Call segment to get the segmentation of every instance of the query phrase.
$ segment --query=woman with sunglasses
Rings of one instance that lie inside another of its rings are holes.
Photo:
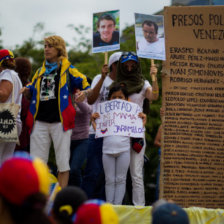
[[[152,77],[152,87],[147,80],[144,79],[141,73],[140,63],[137,55],[133,52],[124,52],[121,56],[117,66],[117,71],[116,82],[120,83],[125,83],[127,88],[130,101],[137,104],[143,109],[143,103],[146,98],[150,101],[158,99],[159,93],[159,89],[156,76],[157,72],[157,68],[155,66],[151,66],[150,73]],[[145,195],[143,177],[144,154],[145,152],[146,144],[144,144],[140,152],[137,152],[131,149],[130,170],[132,182],[132,200],[134,205],[145,206]]]

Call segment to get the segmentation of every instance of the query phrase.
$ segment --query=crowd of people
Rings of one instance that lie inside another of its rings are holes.
[[[49,200],[51,192],[50,187],[50,173],[48,167],[41,159],[30,156],[27,152],[17,152],[11,157],[5,160],[0,168],[0,217],[1,223],[8,224],[33,224],[37,223],[46,224],[116,224],[120,223],[119,216],[116,212],[112,204],[99,199],[89,200],[86,194],[81,188],[74,186],[67,186],[58,191],[49,209],[49,212],[46,212],[46,206]],[[158,200],[152,207],[151,213],[152,219],[152,224],[189,224],[189,219],[186,211],[176,204],[172,202],[163,200]]]
[[[133,52],[115,52],[110,56],[108,65],[102,65],[101,74],[94,77],[92,82],[69,62],[65,42],[61,37],[53,35],[44,39],[44,61],[30,81],[31,63],[25,58],[14,58],[12,51],[5,49],[0,50],[0,106],[15,99],[15,104],[20,105],[20,110],[16,118],[17,135],[20,139],[20,143],[5,141],[0,141],[0,201],[2,205],[0,209],[6,208],[5,219],[12,220],[7,223],[89,223],[87,219],[93,219],[97,221],[90,223],[118,223],[118,218],[111,204],[117,205],[122,204],[125,194],[127,173],[129,168],[132,182],[132,203],[136,206],[145,206],[145,196],[143,176],[144,155],[146,146],[145,136],[135,149],[132,138],[123,136],[110,136],[102,138],[95,138],[95,122],[99,117],[97,106],[104,101],[116,99],[128,100],[139,105],[142,111],[139,115],[145,126],[146,120],[143,103],[146,100],[150,101],[157,100],[159,95],[159,90],[156,76],[157,68],[151,65],[150,72],[152,79],[152,85],[143,77],[138,56]],[[46,165],[48,161],[50,148],[53,143],[57,168],[57,180],[62,190],[56,196],[50,217],[45,216],[44,209],[49,191],[48,174]],[[26,154],[14,154],[15,150],[20,150],[30,153]],[[33,210],[29,214],[24,210],[28,205]],[[84,175],[82,172],[82,168],[85,163]],[[8,175],[10,171],[16,175]]]

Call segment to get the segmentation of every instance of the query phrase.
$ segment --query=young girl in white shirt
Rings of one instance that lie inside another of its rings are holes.
[[[130,162],[130,150],[131,146],[130,137],[114,135],[115,136],[108,136],[104,137],[103,142],[103,166],[105,174],[105,179],[106,183],[105,187],[106,195],[106,201],[110,203],[118,205],[122,204],[123,199],[125,194],[126,184],[126,177]],[[118,85],[113,86],[110,90],[108,97],[109,100],[119,99],[122,100],[128,100],[128,93],[124,85]],[[96,128],[95,119],[99,118],[99,113],[92,114],[92,119],[93,127]],[[146,116],[143,112],[139,113],[139,117],[143,119],[143,125],[145,125],[146,120]]]

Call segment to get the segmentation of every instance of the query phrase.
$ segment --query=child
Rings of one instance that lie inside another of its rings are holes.
[[[118,205],[122,204],[125,192],[126,184],[126,177],[130,162],[130,137],[126,136],[119,136],[108,136],[104,137],[103,142],[103,166],[105,174],[106,185],[105,187],[106,195],[106,199],[109,203]],[[118,85],[114,85],[110,90],[108,97],[109,100],[117,99],[124,100],[128,100],[128,94],[125,86]],[[94,113],[92,116],[93,127],[96,128],[95,119],[99,118],[99,113]],[[146,121],[146,116],[143,112],[139,113],[139,117],[143,119],[144,126]]]
[[[84,191],[80,188],[75,186],[67,186],[57,193],[53,203],[52,211],[51,212],[51,216],[50,216],[53,220],[52,222],[56,224],[72,224],[74,220],[72,220],[74,215],[77,211],[80,206],[87,200],[87,196]]]
[[[76,111],[75,122],[75,126],[72,130],[71,140],[70,151],[71,152],[70,157],[70,170],[69,185],[81,187],[82,181],[83,181],[82,172],[82,168],[87,156],[88,146],[89,130],[90,116],[91,118],[92,109],[91,105],[88,104],[86,99],[82,102],[76,102],[76,97],[79,93],[80,91],[81,90],[77,89],[75,94],[74,95],[74,103]]]

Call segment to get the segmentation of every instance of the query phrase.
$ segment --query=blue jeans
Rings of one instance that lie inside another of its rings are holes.
[[[74,185],[80,187],[81,187],[82,181],[82,167],[85,161],[87,156],[88,144],[88,139],[82,139],[80,140],[72,140],[71,142],[70,151],[71,149],[70,164],[70,170],[69,185]]]
[[[89,199],[90,198],[96,198],[105,200],[105,179],[102,161],[102,150],[103,138],[95,138],[95,134],[91,134],[90,136],[89,134],[89,142],[87,156],[87,160],[86,167],[84,173],[83,183],[82,187],[83,189],[86,193]]]

